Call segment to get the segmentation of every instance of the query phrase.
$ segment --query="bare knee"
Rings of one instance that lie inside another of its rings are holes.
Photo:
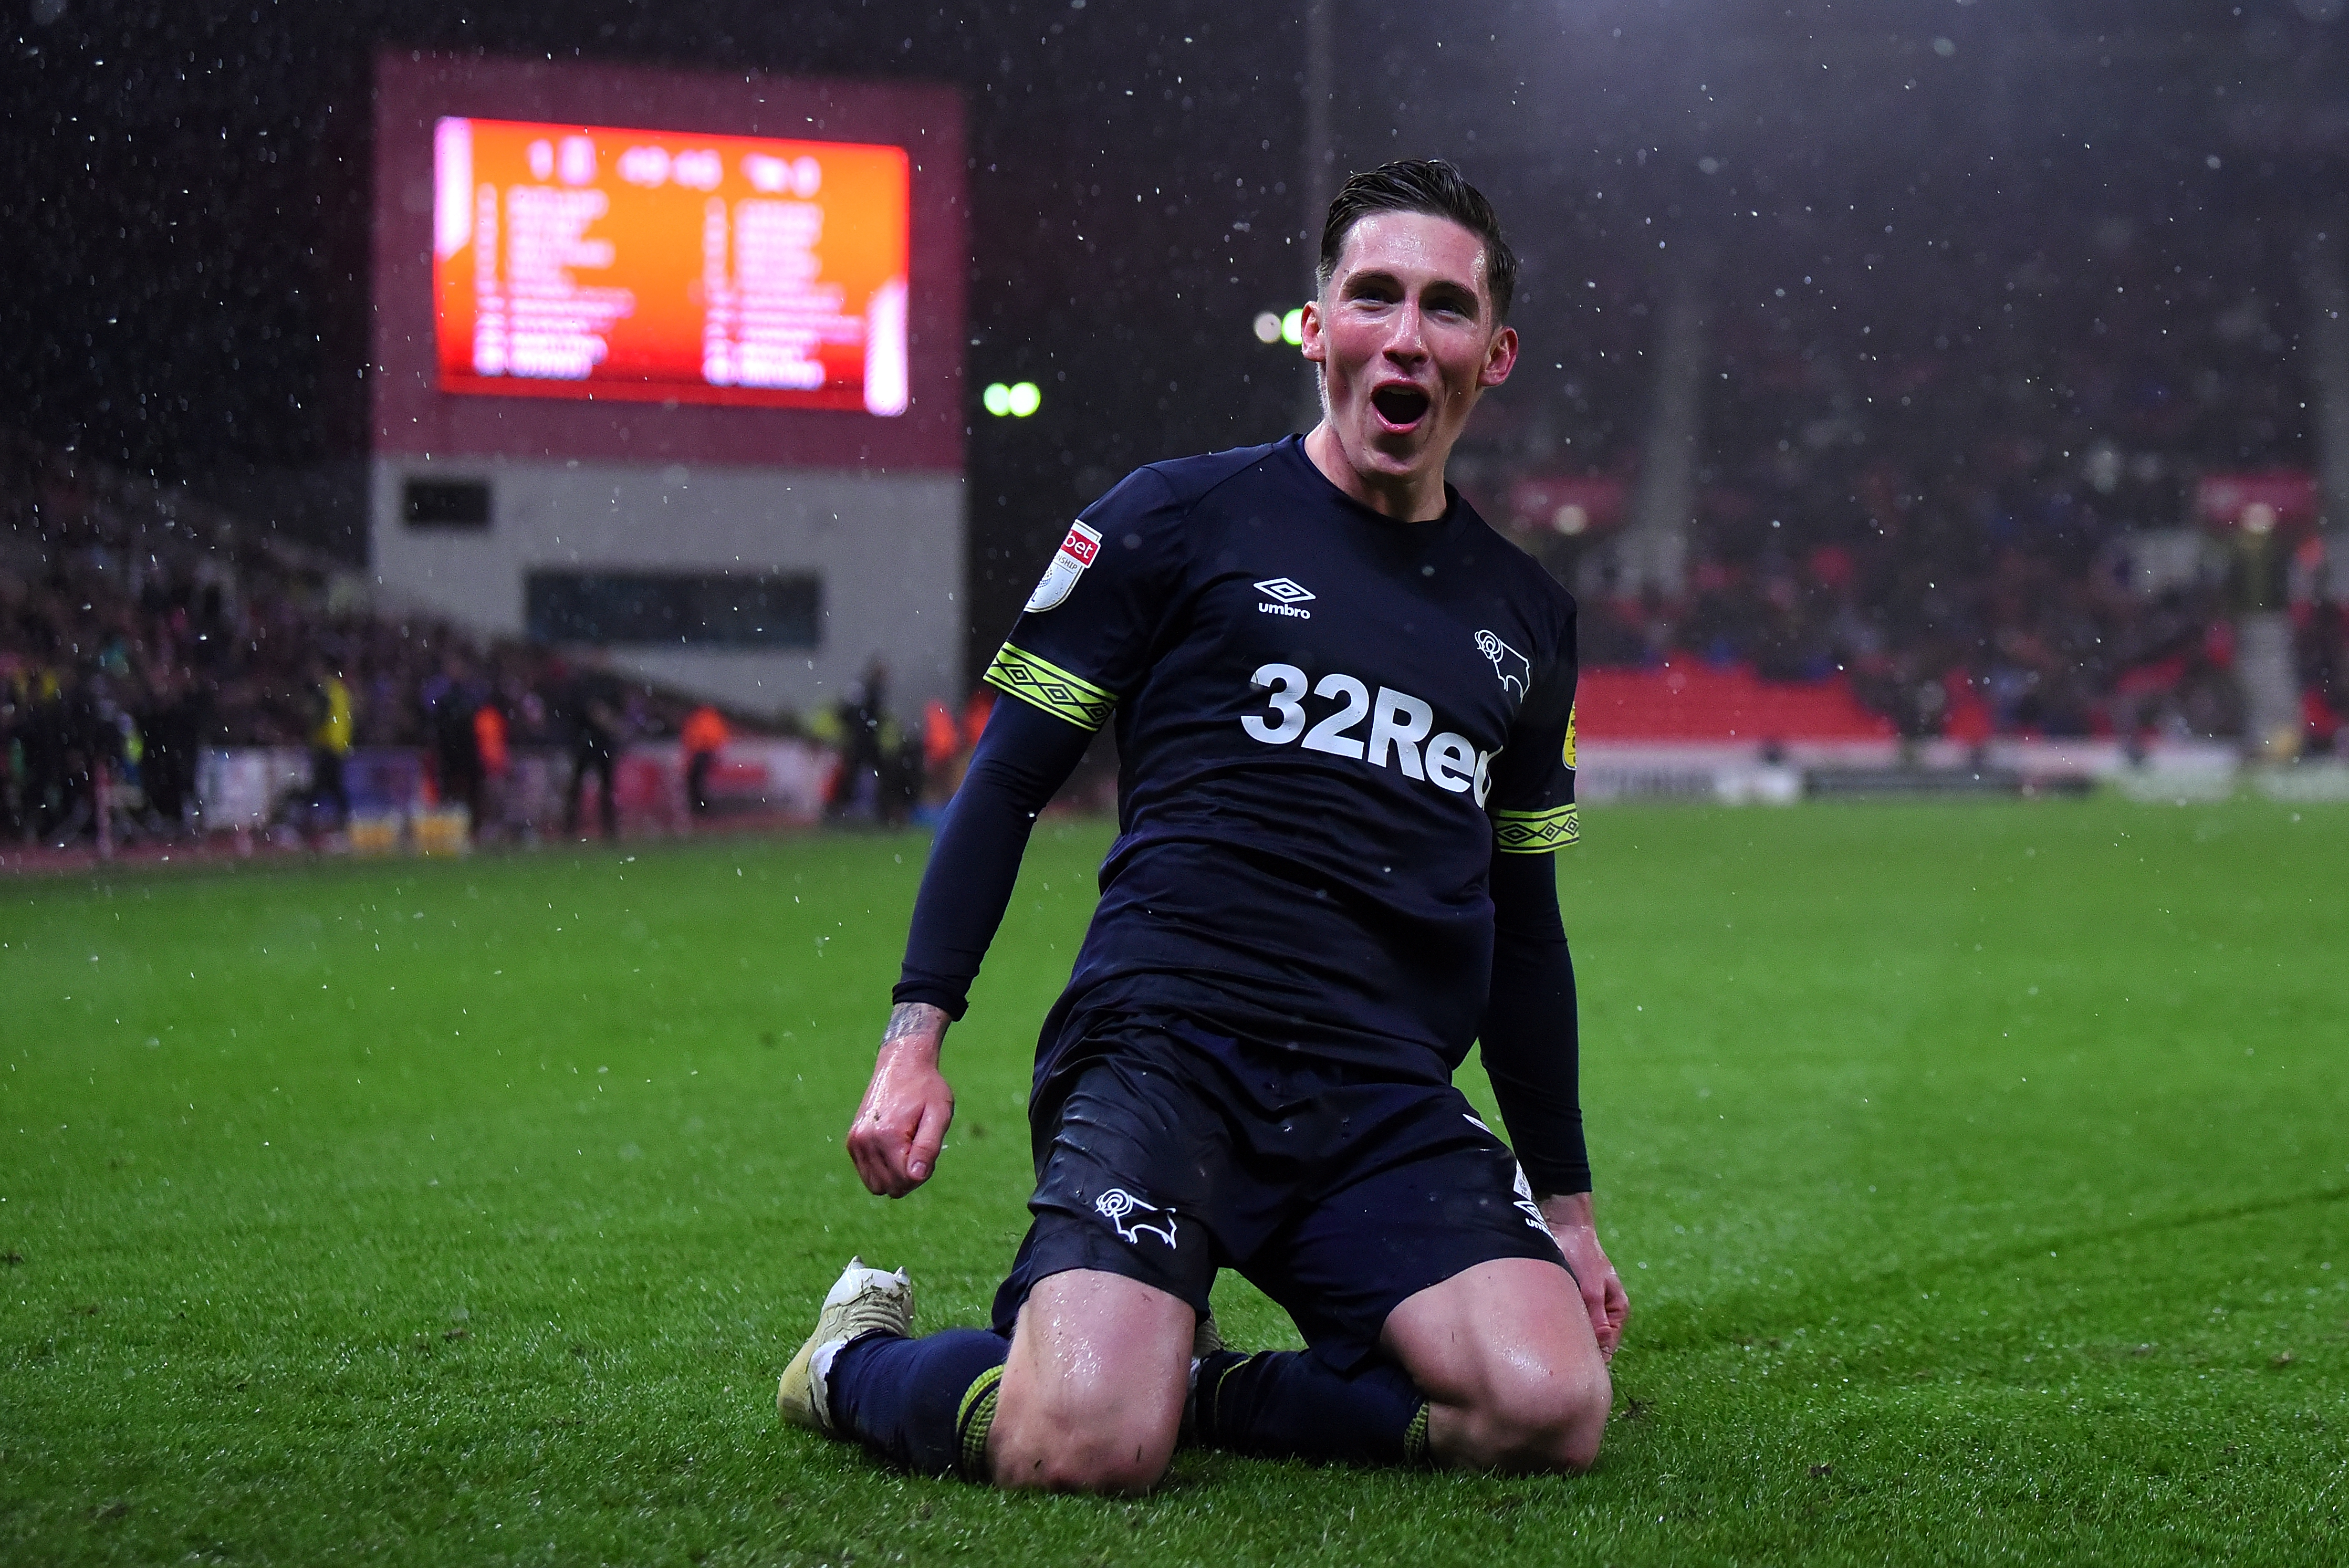
[[[1588,1377],[1575,1379],[1572,1392],[1559,1400],[1544,1429],[1549,1467],[1578,1474],[1593,1467],[1599,1456],[1612,1401],[1611,1382],[1603,1367]]]
[[[999,1409],[987,1445],[994,1484],[1006,1488],[1125,1495],[1146,1492],[1163,1477],[1171,1461],[1180,1424],[1135,1419],[1132,1414],[1112,1409],[1052,1411],[1034,1404]]]
[[[1000,1487],[1120,1494],[1144,1492],[1160,1480],[1171,1460],[1180,1427],[1194,1312],[1179,1298],[1121,1276],[1090,1271],[1067,1271],[1040,1282],[1022,1311],[1000,1383],[988,1450],[990,1475]]]
[[[1460,1410],[1446,1459],[1470,1467],[1520,1471],[1583,1472],[1597,1461],[1611,1402],[1611,1385],[1603,1367],[1503,1381],[1480,1392],[1480,1397]]]

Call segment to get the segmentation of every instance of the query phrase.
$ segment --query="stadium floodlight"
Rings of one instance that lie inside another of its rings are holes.
[[[1276,313],[1266,311],[1257,315],[1252,324],[1255,335],[1258,341],[1268,346],[1281,341],[1283,329],[1281,317]]]
[[[1011,414],[1011,388],[1005,384],[998,382],[988,385],[983,390],[981,399],[983,407],[990,415],[1000,418]]]
[[[1009,387],[1006,399],[1007,410],[1012,417],[1024,418],[1034,414],[1040,406],[1040,390],[1033,382],[1023,381]]]
[[[1302,341],[1302,306],[1290,309],[1280,320],[1280,334],[1282,341],[1293,346],[1300,346]]]

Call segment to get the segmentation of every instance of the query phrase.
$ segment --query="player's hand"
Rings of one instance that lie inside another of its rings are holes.
[[[903,1004],[894,1009],[879,1051],[873,1077],[846,1138],[847,1150],[865,1187],[874,1194],[900,1198],[923,1183],[931,1175],[954,1113],[953,1091],[938,1068],[939,1052],[949,1018],[940,1008],[924,1004]]]
[[[1619,1346],[1629,1313],[1628,1294],[1597,1237],[1591,1195],[1587,1193],[1544,1198],[1539,1202],[1553,1234],[1574,1274],[1585,1304],[1603,1357],[1610,1362]]]

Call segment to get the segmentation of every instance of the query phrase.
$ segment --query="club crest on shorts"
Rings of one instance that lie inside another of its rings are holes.
[[[1063,602],[1097,555],[1102,535],[1081,521],[1073,523],[1024,607],[1028,613],[1040,613],[1050,610]]]
[[[1529,692],[1531,672],[1528,659],[1489,630],[1479,630],[1475,634],[1475,644],[1479,652],[1494,665],[1496,676],[1506,690],[1513,686],[1521,701]]]
[[[1177,1247],[1175,1212],[1161,1209],[1137,1198],[1119,1187],[1104,1191],[1094,1202],[1096,1212],[1110,1221],[1122,1240],[1136,1245],[1142,1233],[1158,1237],[1170,1251]],[[1146,1223],[1136,1215],[1164,1215],[1164,1224]]]

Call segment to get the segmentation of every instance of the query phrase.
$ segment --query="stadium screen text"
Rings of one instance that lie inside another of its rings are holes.
[[[900,147],[650,131],[445,117],[435,123],[433,258],[438,384],[444,392],[753,406],[903,415],[907,406],[908,156]]]

